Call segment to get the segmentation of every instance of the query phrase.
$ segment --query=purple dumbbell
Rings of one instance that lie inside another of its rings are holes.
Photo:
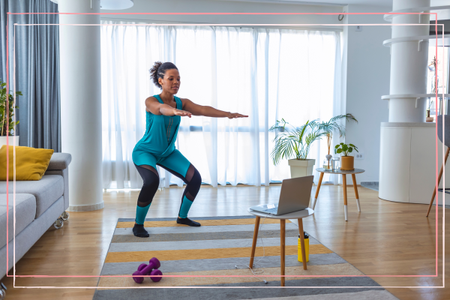
[[[162,275],[162,273],[159,269],[155,269],[151,271],[150,275]],[[152,281],[157,282],[158,282],[163,278],[161,277],[150,277]],[[138,271],[142,271],[147,265],[148,264],[142,264],[138,266]],[[143,279],[145,277],[138,277]],[[134,273],[133,275],[135,275]]]
[[[138,271],[143,271],[141,270],[147,266],[148,265],[144,263],[140,265],[139,264]]]
[[[149,260],[149,264],[148,265],[144,264],[142,264],[139,266],[137,271],[133,273],[133,278],[136,283],[142,283],[144,279],[144,277],[140,277],[143,275],[162,275],[162,273],[160,270],[156,270],[160,267],[160,263],[157,258],[153,257],[153,258]],[[160,281],[162,277],[150,277],[154,282]],[[141,276],[134,276],[136,275],[141,275]]]
[[[150,275],[163,275],[161,271],[159,269],[155,269],[151,271]],[[150,279],[154,282],[158,282],[163,278],[161,277],[150,277]]]

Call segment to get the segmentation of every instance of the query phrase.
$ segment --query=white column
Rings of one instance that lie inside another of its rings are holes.
[[[426,85],[428,50],[428,40],[424,40],[420,45],[420,50],[418,41],[402,42],[394,42],[391,46],[391,65],[390,88],[390,95],[409,94],[426,94]],[[425,122],[426,98],[418,99],[416,106],[416,98],[413,97],[405,99],[389,99],[389,122]],[[429,24],[429,15],[423,15],[412,14],[408,15],[398,15],[393,18],[392,39],[406,37],[429,36],[429,26],[397,26],[394,24]],[[430,4],[430,0],[394,0],[393,5],[393,11],[408,9],[416,7],[428,7]]]
[[[393,26],[392,31],[390,88],[390,95],[411,95],[411,98],[396,99],[392,97],[389,101],[389,122],[381,123],[379,198],[391,201],[413,203],[429,203],[436,181],[436,150],[435,146],[436,136],[434,123],[425,123],[425,98],[418,100],[416,105],[416,98],[426,93],[428,54],[428,40],[424,39],[419,48],[419,41],[421,36],[429,36],[429,26]],[[425,8],[430,6],[430,0],[393,0],[393,11],[404,11],[419,12],[419,8]],[[410,14],[393,16],[393,24],[429,24],[429,15]],[[442,160],[442,145],[439,141],[438,152],[439,167]],[[411,41],[396,41],[395,38],[405,38]],[[446,185],[450,184],[450,176],[446,180]],[[440,192],[438,197],[443,197]]]
[[[60,14],[60,43],[61,117],[62,151],[72,154],[72,162],[69,167],[69,198],[70,204],[69,211],[89,211],[103,208],[102,189],[102,139],[101,116],[101,87],[100,26],[76,26],[63,24],[100,24],[100,15],[88,15],[83,13],[100,13],[100,5],[99,0],[59,0],[59,13],[81,13],[73,15]]]

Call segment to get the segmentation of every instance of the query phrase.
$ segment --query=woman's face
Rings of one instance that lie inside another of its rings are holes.
[[[177,69],[168,69],[170,70],[166,70],[164,77],[165,78],[159,78],[159,82],[161,86],[163,91],[168,92],[172,94],[176,94],[178,92],[180,85],[180,77],[179,73]]]

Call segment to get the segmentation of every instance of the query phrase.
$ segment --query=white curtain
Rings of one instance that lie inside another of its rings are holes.
[[[346,115],[346,104],[345,97],[343,97],[344,89],[346,85],[342,79],[346,77],[344,73],[343,62],[343,51],[344,44],[342,41],[343,35],[336,32],[335,35],[336,40],[335,55],[335,66],[334,79],[333,112],[333,116],[342,115]],[[342,176],[336,174],[332,175],[326,174],[324,177],[323,182],[330,182],[336,185],[341,183],[342,179]],[[333,146],[342,142],[344,142],[345,138],[340,136],[338,133],[333,134],[332,143],[331,155],[340,159],[340,155],[335,155],[334,152]],[[346,124],[344,120],[338,122],[340,125],[345,127]],[[316,171],[316,176],[318,175]]]
[[[203,182],[213,185],[237,184],[264,185],[290,177],[287,160],[274,167],[270,155],[273,145],[274,133],[267,131],[281,117],[297,127],[312,119],[329,120],[336,112],[335,106],[340,104],[340,96],[335,92],[336,74],[340,69],[340,33],[332,31],[291,30],[267,28],[192,26],[161,26],[103,21],[102,32],[102,101],[104,188],[141,188],[142,182],[131,159],[133,147],[145,132],[145,98],[161,92],[150,80],[149,70],[156,61],[170,61],[176,64],[180,72],[181,86],[177,96],[189,99],[200,105],[209,105],[222,110],[248,114],[249,118],[236,119],[199,117],[182,118],[176,146],[201,173]],[[316,167],[321,165],[326,154],[326,140],[312,144],[309,158],[316,158]],[[182,181],[158,168],[163,186],[173,184],[182,185]]]

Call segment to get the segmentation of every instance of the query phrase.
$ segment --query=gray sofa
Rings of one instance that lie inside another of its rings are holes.
[[[65,210],[69,207],[68,174],[68,167],[71,161],[71,155],[66,153],[54,153],[51,158],[48,168],[41,180],[35,181],[16,181],[15,200],[16,225],[15,230],[15,258],[16,262],[22,258],[25,254],[53,224],[57,228],[62,227],[68,216]],[[0,279],[6,274],[6,223],[7,219],[6,214],[6,181],[0,181]],[[13,266],[13,219],[14,213],[13,206],[14,200],[13,193],[14,183],[9,181],[9,218],[8,223],[9,255],[8,272]]]

